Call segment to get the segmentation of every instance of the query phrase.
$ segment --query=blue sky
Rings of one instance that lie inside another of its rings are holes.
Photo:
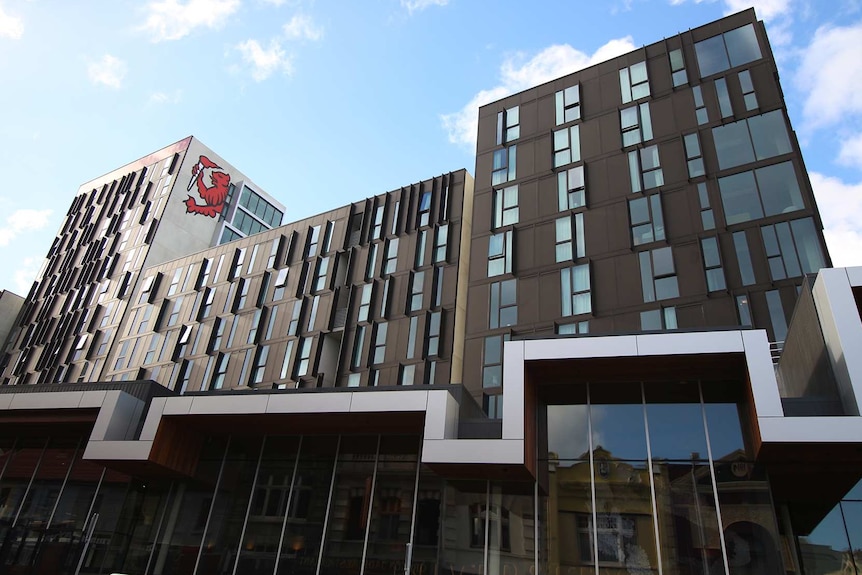
[[[474,167],[474,127],[477,106],[750,6],[767,25],[789,108],[822,213],[835,265],[862,265],[862,3],[858,0],[813,1],[799,0],[637,0],[525,2],[461,0],[382,0],[328,2],[323,0],[173,0],[95,2],[49,0],[0,0],[0,110],[0,166],[4,181],[0,199],[0,287],[26,295],[79,184],[191,134],[196,136],[286,205],[288,222],[452,170]]]

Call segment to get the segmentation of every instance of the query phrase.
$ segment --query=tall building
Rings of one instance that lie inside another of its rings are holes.
[[[138,289],[142,269],[282,224],[284,206],[253,184],[245,175],[191,136],[81,185],[26,300],[2,364],[3,384],[17,384],[99,380],[103,377],[104,357],[111,348],[124,321],[130,295]]]
[[[862,345],[862,268],[830,269],[817,209],[784,106],[764,28],[750,9],[484,107],[480,111],[475,183],[465,170],[453,171],[278,228],[283,209],[220,158],[189,139],[83,186],[16,323],[0,393],[0,568],[10,573],[293,574],[715,574],[842,574],[862,571],[862,364],[854,352]]]

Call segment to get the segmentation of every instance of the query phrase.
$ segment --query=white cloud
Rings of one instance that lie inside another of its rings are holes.
[[[20,39],[23,35],[24,30],[23,21],[19,18],[6,13],[0,5],[0,38]]]
[[[323,37],[323,29],[315,25],[310,16],[298,14],[293,16],[291,20],[283,26],[283,31],[286,39],[291,40],[299,39],[318,40]]]
[[[240,5],[240,0],[188,0],[184,3],[179,0],[153,0],[145,8],[146,20],[141,29],[153,34],[152,41],[177,40],[189,34],[195,29],[201,27],[212,29],[217,29],[223,26],[230,16],[236,12]]]
[[[5,226],[0,227],[0,246],[6,246],[21,233],[42,229],[48,224],[52,210],[19,209],[7,216]]]
[[[29,292],[33,283],[40,274],[41,267],[44,261],[34,257],[27,257],[22,261],[22,266],[13,272],[13,279],[15,286],[16,293],[24,298]]]
[[[838,161],[841,164],[862,169],[862,132],[849,138],[842,140]]]
[[[770,20],[778,16],[789,14],[792,6],[793,0],[725,0],[726,14],[738,12],[753,6],[759,19]]]
[[[411,14],[417,11],[421,11],[431,6],[446,6],[450,0],[401,0],[400,2],[402,7],[406,8],[410,14]]]
[[[176,104],[180,102],[182,97],[182,90],[178,89],[171,93],[169,93],[158,91],[151,94],[149,98],[149,103],[157,105],[166,104]]]
[[[257,40],[250,39],[235,46],[240,52],[244,61],[251,66],[253,79],[259,82],[265,80],[278,70],[289,76],[293,69],[291,59],[285,52],[277,40],[271,40],[268,48],[264,49]]]
[[[91,62],[88,66],[88,75],[91,81],[95,84],[102,84],[108,87],[116,89],[120,88],[127,71],[126,63],[114,56],[106,54],[97,62]]]
[[[837,178],[810,171],[809,175],[824,226],[824,234],[834,265],[840,267],[862,265],[862,252],[859,248],[862,244],[862,182],[855,184],[847,184]]]
[[[500,84],[492,88],[480,91],[459,111],[441,115],[441,121],[451,143],[459,144],[475,149],[479,107],[512,94],[620,55],[635,49],[632,39],[629,35],[623,38],[611,40],[599,48],[591,56],[568,45],[553,45],[545,49],[529,60],[523,63],[523,54],[504,60],[500,70]]]
[[[803,57],[794,79],[796,85],[803,93],[807,93],[803,112],[807,128],[812,129],[846,121],[848,114],[862,114],[862,92],[859,88],[858,78],[862,77],[862,58],[860,58],[860,46],[862,46],[862,21],[854,25],[845,27],[833,27],[825,26],[818,28],[810,45],[802,51]]]

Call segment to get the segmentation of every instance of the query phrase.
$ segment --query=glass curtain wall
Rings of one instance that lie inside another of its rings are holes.
[[[691,382],[610,383],[573,384],[569,396],[575,399],[566,405],[547,405],[547,457],[548,477],[547,517],[542,535],[548,574],[564,573],[573,575],[638,573],[709,575],[783,574],[781,554],[782,540],[778,530],[765,472],[753,463],[744,443],[737,403],[728,400],[725,389]]]

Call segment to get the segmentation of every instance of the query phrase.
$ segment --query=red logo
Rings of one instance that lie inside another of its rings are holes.
[[[215,218],[222,211],[229,189],[230,175],[219,170],[223,169],[205,156],[201,155],[198,162],[192,169],[192,175],[186,191],[191,191],[193,185],[197,184],[198,193],[206,204],[198,204],[191,194],[185,202],[187,213],[199,214]],[[203,180],[205,170],[210,170],[210,180],[213,186],[207,187]]]

